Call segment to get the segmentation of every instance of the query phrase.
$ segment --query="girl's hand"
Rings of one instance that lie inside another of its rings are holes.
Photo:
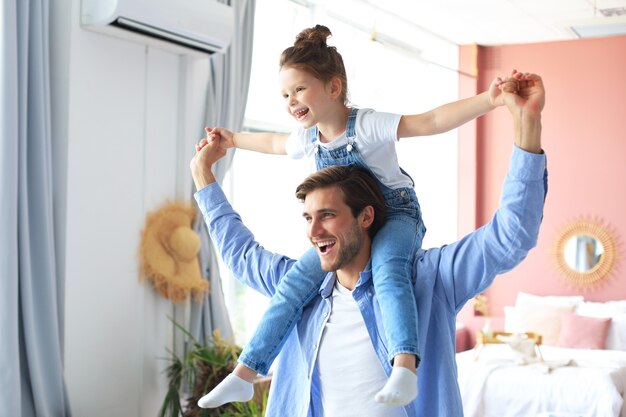
[[[205,131],[207,135],[207,140],[211,141],[218,140],[219,142],[219,146],[224,149],[235,147],[234,138],[234,133],[229,130],[224,128],[218,127],[213,128],[205,127]]]
[[[505,78],[499,77],[495,78],[491,83],[489,89],[489,96],[490,102],[494,107],[500,106],[505,104],[502,92],[511,93],[517,93],[519,90],[519,81],[516,70],[511,71],[511,75]]]
[[[195,144],[195,148],[196,152],[197,153],[209,143],[206,138],[202,138],[199,142]]]

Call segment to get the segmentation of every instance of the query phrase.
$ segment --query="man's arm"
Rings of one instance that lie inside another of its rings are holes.
[[[531,153],[541,153],[541,113],[545,104],[545,91],[541,77],[535,74],[514,71],[512,75],[518,81],[519,91],[515,93],[503,92],[503,98],[505,103],[512,115],[514,124],[515,136],[515,144],[519,147]]]
[[[209,230],[210,235],[223,260],[238,280],[267,296],[271,296],[283,275],[291,268],[295,260],[266,250],[256,242],[252,233],[247,228],[227,200],[222,190],[216,181],[212,171],[213,164],[225,154],[225,150],[219,146],[218,141],[207,142],[204,138],[196,147],[196,154],[192,159],[190,164],[193,180],[198,190],[194,196],[202,213]]]
[[[434,250],[426,252],[423,257],[424,264],[431,265],[435,262],[438,267],[438,274],[448,292],[452,307],[457,311],[471,298],[491,284],[495,276],[511,269],[520,263],[536,244],[542,217],[547,184],[546,159],[541,150],[541,113],[545,100],[545,94],[541,78],[534,74],[513,74],[520,81],[520,89],[517,94],[505,93],[505,103],[513,116],[515,135],[515,144],[509,170],[502,193],[500,205],[493,218],[488,224],[469,234],[456,243]]]
[[[210,184],[215,183],[216,179],[212,170],[215,163],[226,154],[226,149],[219,146],[219,141],[213,141],[209,142],[205,137],[200,142],[195,145],[196,152],[190,162],[190,169],[195,186],[198,191]]]

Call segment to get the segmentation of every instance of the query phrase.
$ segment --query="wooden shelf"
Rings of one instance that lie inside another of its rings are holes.
[[[499,331],[494,332],[490,335],[486,335],[481,331],[476,332],[476,344],[474,348],[474,359],[477,360],[481,352],[485,345],[492,344],[501,344],[505,343],[497,338],[497,336],[506,336],[504,337],[512,336],[514,333],[501,332]],[[541,352],[540,347],[542,340],[542,336],[538,334],[531,332],[522,333],[535,342],[534,350],[539,360],[543,361],[542,353]]]
[[[476,345],[491,344],[499,344],[504,343],[496,337],[501,336],[507,337],[513,335],[513,333],[510,333],[498,331],[492,332],[493,333],[489,336],[485,334],[481,331],[477,331],[476,336]],[[542,336],[538,334],[531,332],[527,332],[523,334],[525,334],[529,339],[533,339],[537,345],[541,345],[542,341]]]

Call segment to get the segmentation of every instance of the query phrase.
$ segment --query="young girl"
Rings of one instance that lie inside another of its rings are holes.
[[[318,25],[301,31],[293,46],[283,51],[280,61],[279,82],[287,110],[301,126],[289,135],[269,133],[235,133],[222,128],[206,129],[208,140],[219,140],[222,147],[234,147],[272,154],[287,154],[293,158],[314,157],[318,170],[331,165],[359,164],[369,169],[378,180],[387,206],[387,222],[374,238],[372,248],[372,268],[375,291],[379,303],[388,346],[388,359],[393,365],[390,377],[375,397],[376,402],[394,406],[405,406],[417,396],[417,382],[416,369],[420,361],[417,332],[418,320],[411,276],[413,255],[420,248],[425,231],[411,177],[399,167],[394,143],[400,138],[439,134],[455,128],[503,104],[499,91],[506,85],[500,77],[492,82],[488,91],[470,98],[447,104],[422,114],[404,116],[350,107],[347,98],[347,80],[343,59],[335,48],[325,42],[332,32],[324,26]],[[321,266],[318,252],[332,251],[334,241],[330,240],[308,251],[282,279],[253,337],[244,349],[234,372],[197,403],[203,408],[216,407],[228,402],[250,400],[253,394],[252,382],[258,373],[265,375],[305,307],[316,295],[327,272]]]

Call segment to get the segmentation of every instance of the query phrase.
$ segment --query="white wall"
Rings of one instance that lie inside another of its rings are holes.
[[[188,167],[194,144],[202,133],[207,64],[207,57],[184,57],[175,53],[86,31],[79,26],[80,0],[56,0],[51,4],[52,26],[52,116],[54,141],[57,242],[61,254],[60,275],[66,277],[65,312],[65,369],[72,411],[76,417],[122,416],[155,417],[165,392],[166,382],[162,371],[168,364],[162,359],[172,345],[172,326],[166,317],[175,311],[171,304],[157,295],[146,282],[140,282],[137,253],[145,215],[168,199],[190,197],[191,189]],[[389,111],[420,111],[456,98],[456,74],[441,80],[435,71],[420,79],[420,95],[429,99],[417,101],[417,108],[393,108],[391,104],[358,103]],[[453,221],[437,224],[429,212],[441,209],[441,201],[454,201],[456,194],[456,177],[437,173],[439,189],[419,191],[431,239],[436,230],[456,236]],[[454,135],[436,141],[446,162],[438,166],[440,172],[456,172],[456,139]],[[431,166],[420,162],[416,168],[409,167],[418,151],[410,150],[403,164],[416,178],[419,188],[430,182]],[[379,87],[387,94],[399,91],[410,95],[405,84],[396,89],[395,78],[386,78]],[[429,94],[428,84],[438,84],[437,94]],[[428,195],[433,195],[437,204],[429,204]],[[294,187],[290,187],[286,198],[291,198]],[[275,55],[268,67],[275,68]],[[243,208],[247,204],[240,199],[237,203]],[[358,78],[352,77],[357,92]],[[408,80],[410,76],[404,75],[397,79]],[[431,160],[430,155],[419,160]]]
[[[56,219],[63,262],[60,267],[65,273],[65,367],[71,407],[74,416],[156,416],[167,387],[163,369],[168,365],[166,348],[172,348],[172,325],[166,316],[174,314],[172,304],[156,294],[149,283],[140,280],[138,254],[141,232],[146,214],[170,199],[191,198],[191,183],[188,167],[194,144],[202,134],[206,77],[208,57],[195,55],[191,57],[87,31],[79,26],[80,0],[59,0],[51,4],[53,47],[51,51],[54,147],[56,160],[65,163],[55,171],[56,190],[55,203],[59,213]]]

